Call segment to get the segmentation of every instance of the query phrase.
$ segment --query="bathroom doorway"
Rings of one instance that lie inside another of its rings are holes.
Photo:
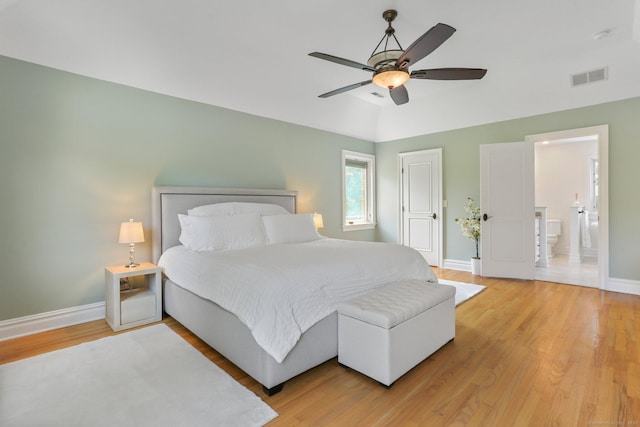
[[[544,244],[547,258],[537,261],[535,279],[584,286],[604,288],[608,274],[608,193],[607,180],[603,175],[608,169],[608,126],[593,127],[529,136],[526,140],[534,142],[535,162],[535,206],[546,214],[546,236],[539,236],[538,244]]]

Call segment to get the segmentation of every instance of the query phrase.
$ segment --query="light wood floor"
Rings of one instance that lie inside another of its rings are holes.
[[[333,359],[287,382],[282,392],[272,397],[263,395],[261,386],[169,317],[163,321],[237,380],[261,397],[280,414],[269,426],[311,425],[366,426],[640,426],[640,296],[611,293],[588,288],[537,281],[521,281],[483,278],[463,272],[435,269],[441,278],[487,285],[487,290],[456,308],[456,338],[387,389],[358,373],[342,367]],[[0,364],[115,334],[103,321],[97,321],[0,343]]]

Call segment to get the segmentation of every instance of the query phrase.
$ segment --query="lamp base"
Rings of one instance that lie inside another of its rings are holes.
[[[131,269],[136,267],[139,266],[139,263],[135,263],[134,260],[135,243],[130,243],[129,246],[129,264],[124,266]]]

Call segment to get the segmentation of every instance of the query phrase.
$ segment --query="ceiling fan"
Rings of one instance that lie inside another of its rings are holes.
[[[373,83],[379,86],[389,89],[392,100],[398,105],[404,104],[409,101],[408,93],[404,84],[410,79],[453,80],[470,80],[483,78],[487,71],[486,69],[472,68],[446,68],[415,70],[410,73],[408,68],[427,56],[453,35],[456,29],[446,24],[438,23],[415,41],[404,51],[395,35],[395,30],[391,24],[397,15],[397,11],[391,9],[383,12],[382,18],[389,23],[384,35],[374,50],[366,64],[318,52],[313,52],[308,55],[318,58],[367,71],[373,72],[372,79],[353,84],[319,95],[320,98],[326,98]],[[389,41],[394,41],[398,49],[390,49]]]

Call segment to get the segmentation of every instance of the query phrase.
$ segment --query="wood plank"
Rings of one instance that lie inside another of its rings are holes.
[[[400,379],[388,390],[359,373],[341,366],[333,359],[287,382],[282,392],[271,397],[264,395],[260,385],[169,316],[162,321],[235,379],[261,397],[280,414],[269,426],[314,425],[395,425],[418,426],[462,425],[475,426],[502,425],[587,425],[591,424],[640,425],[640,297],[548,282],[485,278],[462,272],[435,268],[437,275],[446,279],[483,284],[488,287],[485,291],[456,308],[456,338]],[[115,334],[103,320],[0,342],[0,364],[25,358]]]

